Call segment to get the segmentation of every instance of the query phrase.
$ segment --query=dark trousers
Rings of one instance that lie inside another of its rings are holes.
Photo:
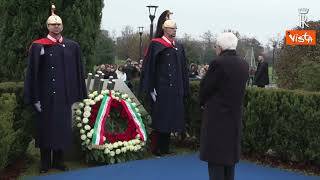
[[[54,166],[60,165],[63,164],[63,151],[61,150],[55,150],[43,148],[40,148],[41,160],[41,167],[44,169],[48,169]]]
[[[210,180],[234,180],[234,176],[235,166],[227,166],[212,164],[213,163],[208,163],[209,179]]]
[[[167,154],[169,153],[170,137],[170,133],[164,133],[156,131],[152,131],[151,136],[151,151],[155,153],[156,152],[158,152],[162,154]]]

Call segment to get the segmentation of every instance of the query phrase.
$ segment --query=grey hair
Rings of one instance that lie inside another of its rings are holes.
[[[238,42],[238,38],[231,32],[226,32],[219,34],[216,41],[216,45],[220,47],[221,47],[222,50],[235,50],[237,46]]]

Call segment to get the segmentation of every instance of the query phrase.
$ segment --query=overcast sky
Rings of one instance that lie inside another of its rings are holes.
[[[109,30],[112,34],[113,30],[119,36],[121,31],[126,25],[132,26],[136,31],[138,26],[144,26],[147,32],[149,29],[150,23],[148,10],[146,6],[151,4],[159,6],[154,23],[156,23],[159,16],[163,11],[168,9],[174,13],[172,17],[177,23],[178,27],[178,36],[182,36],[185,32],[195,38],[200,38],[200,35],[209,30],[215,34],[221,32],[225,29],[231,29],[236,30],[247,36],[255,37],[264,44],[272,37],[276,37],[280,34],[283,35],[286,30],[298,25],[298,8],[309,8],[308,20],[320,20],[320,0],[105,0],[105,6],[102,13],[102,20],[101,29]]]

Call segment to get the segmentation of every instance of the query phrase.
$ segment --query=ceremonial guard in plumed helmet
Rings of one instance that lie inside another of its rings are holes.
[[[70,147],[72,140],[72,122],[71,107],[73,103],[78,102],[85,98],[87,94],[84,78],[83,66],[80,57],[81,56],[79,44],[62,36],[63,24],[61,18],[55,14],[55,6],[52,4],[52,14],[47,20],[47,27],[49,32],[47,37],[34,41],[29,49],[28,66],[25,82],[24,95],[26,103],[31,104],[37,112],[36,127],[36,146],[40,148],[41,156],[41,163],[40,172],[43,173],[47,172],[49,168],[53,168],[63,170],[67,169],[63,162],[63,154],[68,147]]]

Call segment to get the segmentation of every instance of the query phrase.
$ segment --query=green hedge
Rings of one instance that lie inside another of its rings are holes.
[[[253,154],[261,156],[271,155],[278,158],[283,161],[308,162],[320,165],[320,93],[316,93],[300,91],[292,91],[280,89],[271,89],[247,88],[244,105],[243,126],[242,152],[248,154]],[[192,81],[190,84],[190,95],[187,100],[186,107],[187,133],[195,138],[199,144],[200,127],[201,123],[201,116],[198,99],[199,91],[199,81]],[[134,86],[138,86],[137,81]]]
[[[6,82],[4,83],[0,83],[0,138],[0,170],[24,155],[29,144],[32,138],[33,130],[33,122],[34,117],[32,112],[29,108],[24,105],[23,100],[23,83]]]

